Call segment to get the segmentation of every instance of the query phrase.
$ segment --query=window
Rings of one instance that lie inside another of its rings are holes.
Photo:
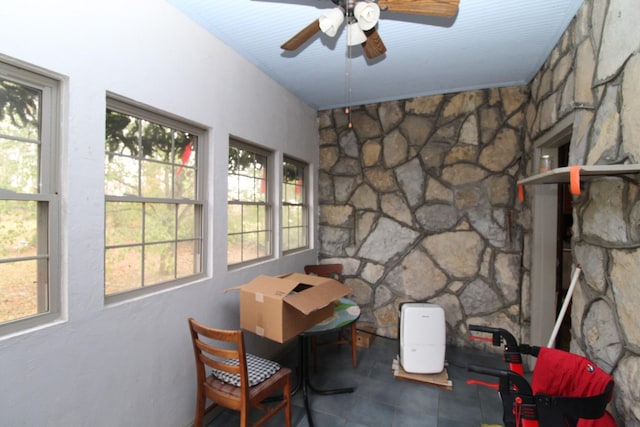
[[[270,188],[268,163],[271,153],[236,140],[231,140],[229,150],[228,177],[228,265],[238,265],[251,261],[268,257],[272,255],[272,231],[271,208],[269,193]]]
[[[59,314],[60,306],[58,243],[58,224],[59,220],[57,187],[58,153],[57,146],[59,115],[59,84],[56,80],[0,62],[0,325],[2,331],[10,332],[49,321]]]
[[[187,282],[203,274],[203,248],[204,206],[201,187],[203,170],[199,167],[204,131],[186,123],[110,98],[107,102],[105,152],[105,293],[107,297],[145,289],[157,289],[157,285],[169,285]]]
[[[282,220],[283,252],[291,251],[308,247],[308,213],[307,202],[306,173],[307,168],[305,164],[285,157],[283,164],[282,203]]]

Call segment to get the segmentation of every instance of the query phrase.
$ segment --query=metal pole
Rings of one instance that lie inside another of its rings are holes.
[[[578,264],[573,274],[571,283],[566,295],[561,309],[557,319],[553,330],[547,345],[547,347],[551,347],[554,345],[556,337],[564,317],[573,293],[580,274],[582,270],[580,264]]]

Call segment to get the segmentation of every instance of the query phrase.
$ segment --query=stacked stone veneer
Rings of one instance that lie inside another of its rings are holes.
[[[364,313],[362,320],[374,323],[379,333],[393,337],[397,336],[399,303],[407,301],[435,302],[446,309],[448,342],[460,344],[465,338],[468,323],[494,322],[520,335],[522,233],[517,223],[516,178],[525,164],[520,160],[523,149],[522,132],[528,95],[525,88],[483,90],[370,105],[352,109],[352,129],[342,109],[320,112],[320,160],[319,183],[320,219],[320,255],[324,262],[341,262],[345,267],[345,277]]]
[[[570,147],[570,164],[640,163],[640,9],[637,0],[587,0],[531,84],[531,102],[527,108],[526,156],[528,173],[533,170],[536,153],[530,144],[566,117],[573,117],[573,131]],[[572,244],[574,262],[581,265],[583,272],[572,301],[572,351],[586,355],[604,369],[613,374],[616,381],[615,404],[619,425],[640,427],[640,223],[640,194],[637,182],[619,178],[610,178],[582,184],[582,195],[573,198],[574,220]],[[535,238],[535,229],[525,239]]]
[[[510,329],[519,339],[526,340],[529,334],[531,243],[537,231],[531,228],[535,192],[529,190],[524,204],[516,200],[516,180],[533,173],[539,153],[534,142],[554,131],[556,124],[573,121],[569,164],[639,163],[640,157],[640,9],[636,0],[586,0],[533,81],[526,87],[494,89],[403,100],[353,108],[353,129],[348,128],[343,110],[320,111],[319,230],[321,261],[342,263],[355,299],[364,307],[362,320],[374,323],[379,334],[397,337],[397,306],[404,301],[429,301],[446,307],[448,343],[466,346],[467,325],[476,322]],[[572,301],[572,351],[586,355],[614,376],[616,383],[612,408],[620,426],[640,426],[640,208],[640,192],[636,181],[618,178],[608,178],[582,184],[582,195],[574,197],[573,260],[584,268]]]

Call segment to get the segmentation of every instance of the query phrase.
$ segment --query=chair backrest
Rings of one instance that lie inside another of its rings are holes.
[[[246,357],[243,334],[242,330],[225,330],[210,328],[203,325],[190,318],[189,322],[195,358],[198,383],[209,399],[223,406],[233,409],[240,410],[247,402],[249,388]],[[222,393],[208,385],[206,379],[206,367],[227,373],[239,375],[241,394],[236,398],[232,397],[227,393]],[[229,359],[238,359],[237,365],[222,362]]]
[[[316,276],[331,278],[340,282],[343,283],[343,279],[342,275],[343,269],[343,264],[319,264],[317,265],[306,265],[304,268],[305,274],[318,275]]]

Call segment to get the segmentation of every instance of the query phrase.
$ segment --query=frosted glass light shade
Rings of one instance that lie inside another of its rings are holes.
[[[380,8],[376,3],[364,1],[359,1],[354,8],[354,16],[358,22],[358,26],[364,31],[369,30],[375,26],[380,16]]]
[[[337,7],[320,16],[319,20],[319,24],[321,31],[331,37],[335,36],[340,26],[344,20],[344,11],[341,7]]]
[[[348,46],[354,46],[359,45],[366,41],[367,38],[363,30],[359,26],[358,24],[354,22],[348,25],[347,30],[347,42]]]

